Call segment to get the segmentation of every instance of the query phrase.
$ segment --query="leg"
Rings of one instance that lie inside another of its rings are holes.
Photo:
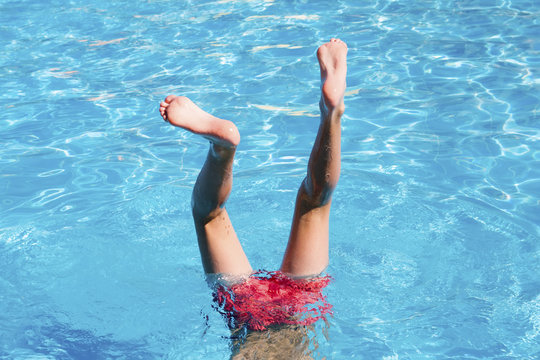
[[[205,162],[194,187],[192,199],[192,211],[204,270],[208,273],[221,273],[231,275],[244,275],[251,272],[251,267],[236,235],[224,205],[232,188],[232,168],[236,147],[241,139],[236,127],[232,122],[215,117],[205,112],[186,97],[170,95],[160,105],[160,112],[165,121],[207,138],[210,142],[210,148]]]
[[[346,64],[347,46],[342,40],[333,39],[318,49],[317,56],[320,66],[322,87],[320,104],[321,118],[318,133],[309,160],[307,174],[298,191],[290,237],[285,253],[281,268],[283,272],[296,276],[309,276],[321,273],[328,266],[329,236],[329,217],[331,201],[331,195],[338,181],[340,173],[341,131],[340,119],[344,111],[344,104],[343,99],[346,86]]]

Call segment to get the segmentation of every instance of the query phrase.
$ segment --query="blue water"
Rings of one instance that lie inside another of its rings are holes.
[[[335,314],[326,324],[318,324],[312,335],[318,345],[312,357],[331,359],[540,359],[540,7],[536,1],[484,0],[456,1],[167,1],[0,1],[0,359],[227,359],[230,354],[230,335],[224,320],[214,311],[200,261],[190,211],[190,194],[208,144],[204,140],[163,123],[157,112],[157,103],[169,93],[187,95],[210,113],[236,121],[242,135],[235,166],[235,185],[227,209],[254,268],[277,269],[288,237],[296,189],[303,178],[318,119],[318,68],[314,55],[317,46],[337,35],[349,44],[349,70],[343,131],[342,177],[334,196],[331,224],[331,262],[328,271],[335,279],[326,292]]]

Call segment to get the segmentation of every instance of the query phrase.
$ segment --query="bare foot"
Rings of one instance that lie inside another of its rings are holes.
[[[346,58],[348,49],[346,43],[338,39],[332,38],[329,42],[320,46],[317,52],[317,57],[319,62],[321,75],[322,89],[321,105],[324,105],[326,112],[329,113],[337,110],[341,114],[344,110],[344,104],[343,99],[346,87],[346,79],[347,67]]]
[[[175,126],[180,127],[196,134],[202,135],[213,143],[220,146],[227,147],[236,147],[240,141],[240,135],[235,125],[230,121],[218,118],[206,112],[193,103],[189,98],[182,96],[168,95],[160,104],[159,111],[164,120]]]

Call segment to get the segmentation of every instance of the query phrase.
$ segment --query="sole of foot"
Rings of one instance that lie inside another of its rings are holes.
[[[343,99],[346,87],[347,60],[346,62],[348,48],[346,43],[338,39],[331,39],[330,41],[320,46],[317,52],[317,57],[320,65],[321,79],[322,86],[321,91],[322,100],[327,111],[331,112],[335,110],[342,112],[344,111],[344,104]]]

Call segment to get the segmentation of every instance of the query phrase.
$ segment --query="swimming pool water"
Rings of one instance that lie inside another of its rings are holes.
[[[287,240],[296,189],[303,177],[318,118],[318,68],[314,55],[317,46],[337,35],[349,44],[347,108],[343,121],[342,176],[334,197],[331,224],[331,263],[327,271],[335,278],[326,292],[335,314],[326,324],[318,323],[312,335],[319,345],[312,357],[334,359],[536,359],[540,357],[540,227],[540,78],[540,8],[535,1],[483,0],[459,1],[234,1],[0,1],[0,355],[1,359],[228,359],[231,336],[223,319],[214,311],[200,261],[190,213],[190,194],[208,144],[201,139],[166,125],[157,114],[157,103],[170,92],[188,96],[210,113],[236,121],[242,135],[235,166],[235,185],[227,209],[254,268],[277,269]]]

